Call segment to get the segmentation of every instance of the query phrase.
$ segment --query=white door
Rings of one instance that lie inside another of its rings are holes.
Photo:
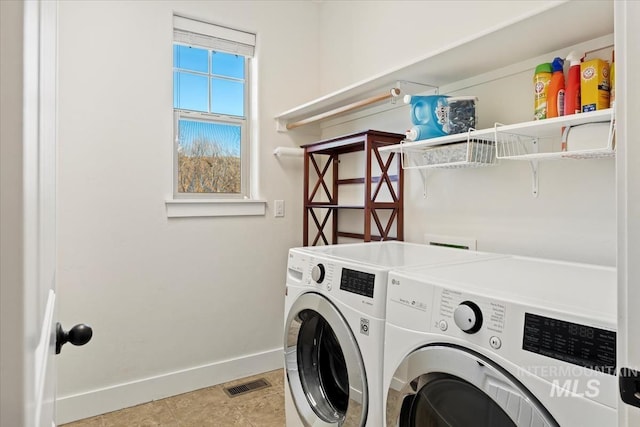
[[[55,257],[56,247],[56,199],[57,69],[57,1],[48,0],[1,2],[2,30],[2,98],[1,118],[2,124],[1,188],[2,200],[1,225],[2,284],[1,309],[2,344],[0,348],[1,371],[0,392],[1,399],[0,426],[50,427],[55,425],[55,413],[56,293]],[[72,341],[87,340],[87,330],[79,329],[71,337]]]
[[[55,368],[53,356],[55,352],[55,262],[56,62],[57,3],[46,1],[27,1],[23,2],[4,2],[2,13],[3,64],[11,69],[3,69],[2,98],[2,124],[11,127],[3,134],[2,225],[2,361],[3,365],[1,426],[52,426],[54,422],[55,382]],[[9,336],[4,334],[10,329]]]
[[[640,207],[640,122],[637,115],[640,110],[640,82],[638,75],[640,64],[640,1],[616,1],[615,6],[616,111],[618,147],[616,160],[617,180],[618,244],[618,305],[619,327],[617,367],[621,370],[619,378],[628,377],[625,387],[627,403],[619,400],[619,427],[640,426],[640,311],[638,307],[640,299]]]

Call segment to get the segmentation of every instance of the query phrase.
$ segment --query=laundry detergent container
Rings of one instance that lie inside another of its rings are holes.
[[[413,127],[406,134],[406,140],[414,141],[467,132],[471,128],[475,128],[477,119],[476,110],[477,98],[473,96],[467,96],[451,97],[443,95],[431,95],[425,96],[405,95],[404,102],[411,105],[410,114]]]

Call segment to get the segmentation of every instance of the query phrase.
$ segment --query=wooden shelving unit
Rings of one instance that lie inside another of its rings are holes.
[[[305,246],[321,244],[337,244],[339,237],[360,239],[366,242],[374,240],[403,240],[403,172],[400,162],[400,156],[392,152],[382,153],[379,149],[385,146],[398,144],[405,135],[370,130],[357,133],[321,141],[303,146],[304,150],[304,195],[303,242]],[[341,179],[339,175],[339,167],[340,157],[346,154],[362,152],[364,157],[362,177]],[[340,226],[340,210],[363,210],[363,234],[340,230]],[[339,203],[340,187],[348,185],[362,185],[364,195],[361,203]],[[385,194],[392,200],[382,201],[381,194]],[[386,218],[379,214],[381,210],[389,211]],[[390,174],[395,168],[396,174]]]

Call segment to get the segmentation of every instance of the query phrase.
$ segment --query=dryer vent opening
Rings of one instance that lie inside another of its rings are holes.
[[[259,379],[238,385],[230,387],[223,387],[224,392],[230,397],[236,397],[242,395],[265,388],[272,386],[269,382],[262,378]]]

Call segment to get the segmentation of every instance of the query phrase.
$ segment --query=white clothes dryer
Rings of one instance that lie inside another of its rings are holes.
[[[389,269],[403,266],[435,264],[487,257],[489,255],[477,252],[392,241],[314,247],[294,248],[289,251],[285,304],[284,351],[286,378],[285,405],[287,426],[360,426],[380,427],[384,424],[382,390],[383,351],[387,277]]]
[[[384,361],[384,393],[387,427],[423,427],[430,426],[473,427],[529,426],[552,427],[608,427],[617,425],[616,328],[616,272],[614,268],[511,256],[452,265],[407,269],[391,272],[389,276]]]

